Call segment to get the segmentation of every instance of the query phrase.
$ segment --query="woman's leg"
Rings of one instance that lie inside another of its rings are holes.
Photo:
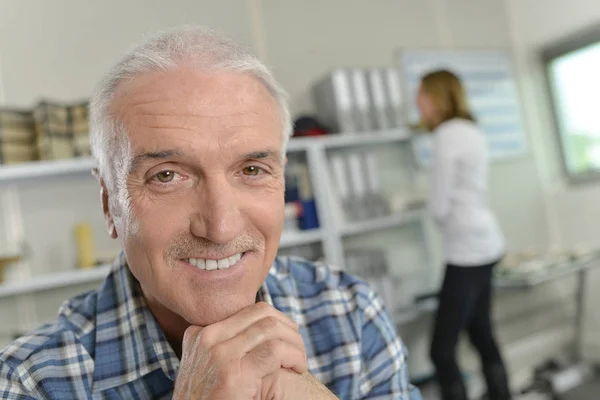
[[[492,279],[493,277],[493,265],[489,265],[481,268],[485,268],[481,284],[482,290],[476,304],[471,321],[468,326],[468,332],[471,342],[480,354],[483,371],[485,377],[488,390],[488,396],[490,400],[507,400],[511,398],[506,371],[494,334],[493,324],[491,318],[491,305],[493,289]]]
[[[460,333],[470,322],[475,303],[480,294],[473,278],[477,271],[470,267],[463,267],[447,265],[444,279],[439,298],[439,307],[435,318],[432,341],[430,352],[430,357],[436,368],[436,373],[443,400],[466,400],[467,396],[460,370],[457,364],[455,352]]]

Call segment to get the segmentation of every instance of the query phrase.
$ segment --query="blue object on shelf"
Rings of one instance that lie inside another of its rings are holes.
[[[299,225],[301,230],[315,229],[319,227],[319,224],[316,207],[316,203],[314,199],[307,200],[301,200],[302,210],[302,215],[299,219]]]
[[[300,200],[300,191],[298,181],[298,177],[294,175],[290,174],[286,174],[285,189],[284,198],[285,196],[285,203],[295,202]]]

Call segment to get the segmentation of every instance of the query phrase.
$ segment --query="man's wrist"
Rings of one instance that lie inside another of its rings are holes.
[[[310,399],[331,400],[338,399],[330,390],[315,377],[308,372],[301,374],[286,370],[287,371],[282,371],[282,377],[281,384],[278,389],[282,399],[288,400],[305,399]]]

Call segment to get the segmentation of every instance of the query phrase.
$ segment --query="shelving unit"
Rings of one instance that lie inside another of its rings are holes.
[[[392,315],[392,317],[397,327],[399,328],[404,325],[408,324],[415,321],[423,315],[428,314],[433,312],[437,309],[438,305],[437,298],[428,300],[416,303],[413,307],[398,311]]]
[[[406,129],[394,129],[385,131],[373,132],[362,132],[354,133],[334,134],[323,136],[297,138],[293,138],[289,141],[287,152],[304,151],[314,146],[318,146],[327,149],[364,146],[390,143],[408,141],[414,136],[413,131]]]
[[[423,217],[423,209],[419,208],[417,209],[407,210],[404,212],[395,213],[388,216],[379,217],[379,218],[348,223],[341,228],[341,235],[346,236],[365,233],[399,227],[405,224],[419,222]]]
[[[31,162],[19,164],[0,166],[0,184],[12,184],[17,185],[25,181],[38,180],[46,178],[53,178],[64,177],[72,175],[89,175],[94,167],[94,162],[92,158],[81,158],[75,159],[44,161]]]
[[[53,273],[26,281],[22,281],[8,282],[0,285],[0,298],[5,297],[25,294],[64,287],[87,283],[96,281],[100,281],[106,277],[110,269],[110,265],[104,265],[87,270],[75,270]]]
[[[373,233],[402,227],[407,224],[424,224],[424,213],[422,208],[416,207],[384,217],[344,223],[334,211],[338,205],[328,169],[328,155],[331,151],[376,146],[399,146],[410,145],[413,134],[409,129],[395,129],[390,131],[338,134],[319,137],[291,138],[287,149],[288,153],[301,153],[307,162],[320,224],[320,228],[306,231],[294,231],[284,232],[280,241],[280,248],[284,249],[320,243],[326,262],[343,266],[345,250],[345,238],[350,236]],[[90,157],[70,160],[44,161],[4,166],[0,166],[0,188],[19,188],[20,184],[33,183],[40,187],[58,179],[91,179],[91,172],[95,163]],[[37,292],[88,283],[100,282],[108,273],[110,266],[105,265],[89,270],[71,270],[45,274],[26,281],[10,281],[0,285],[0,298],[29,295]],[[419,316],[423,310],[407,310],[396,316],[399,322],[408,322]],[[429,239],[423,233],[422,242],[426,250],[429,246]]]
[[[314,243],[320,242],[323,236],[321,229],[314,229],[303,231],[283,232],[280,242],[280,248],[286,248],[304,245]]]

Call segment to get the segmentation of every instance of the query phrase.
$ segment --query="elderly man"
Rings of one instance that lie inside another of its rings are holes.
[[[263,64],[237,44],[199,27],[168,31],[131,50],[104,79],[91,104],[91,140],[108,233],[121,242],[123,252],[99,290],[70,299],[61,309],[57,319],[13,343],[0,354],[0,399],[66,398],[287,399],[373,398],[417,399],[421,396],[407,381],[406,352],[378,296],[361,281],[341,271],[304,261],[276,258],[283,223],[285,147],[292,130],[284,93]]]

